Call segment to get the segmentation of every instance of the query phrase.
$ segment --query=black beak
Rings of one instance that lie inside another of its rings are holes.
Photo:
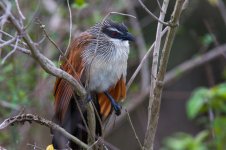
[[[131,33],[127,32],[123,39],[123,40],[134,41],[135,41],[135,38]]]

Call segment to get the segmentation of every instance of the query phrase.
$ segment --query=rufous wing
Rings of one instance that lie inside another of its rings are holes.
[[[116,102],[118,102],[125,98],[126,96],[126,85],[124,80],[121,76],[121,78],[117,83],[115,86],[111,87],[108,91],[113,98],[114,98]],[[101,114],[103,118],[107,118],[109,115],[112,109],[112,107],[110,101],[106,96],[104,93],[99,93],[98,96],[98,100],[100,107],[100,114]]]
[[[76,79],[79,81],[80,81],[81,76],[84,69],[84,65],[81,56],[81,54],[87,44],[92,40],[92,36],[87,33],[82,33],[79,37],[75,39],[71,45],[68,53],[66,57],[67,59],[65,60],[64,58],[64,61],[62,65],[61,64],[61,69],[65,71],[71,75]],[[73,95],[73,89],[71,85],[65,80],[61,78],[57,78],[55,84],[54,90],[55,102],[54,101],[55,107],[55,111],[56,117],[60,120],[62,120],[66,112],[71,99]]]

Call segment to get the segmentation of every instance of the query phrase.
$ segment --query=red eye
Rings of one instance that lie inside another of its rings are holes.
[[[113,31],[112,34],[112,36],[116,36],[118,33],[115,31]]]

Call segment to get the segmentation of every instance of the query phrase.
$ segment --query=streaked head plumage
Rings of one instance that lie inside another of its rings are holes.
[[[111,38],[123,40],[121,41],[134,41],[134,37],[128,32],[128,28],[122,23],[116,23],[110,20],[105,20],[102,25],[102,29],[101,31],[109,37]]]

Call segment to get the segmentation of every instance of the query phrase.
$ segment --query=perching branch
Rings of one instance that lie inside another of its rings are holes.
[[[20,123],[22,124],[27,121],[27,122],[32,123],[30,122],[35,122],[41,125],[43,125],[59,132],[70,140],[82,147],[88,150],[89,146],[77,138],[70,134],[64,129],[58,125],[54,123],[53,122],[43,118],[37,115],[29,114],[21,114],[7,119],[3,121],[0,125],[0,130],[1,130],[11,125],[14,125],[16,123]]]

